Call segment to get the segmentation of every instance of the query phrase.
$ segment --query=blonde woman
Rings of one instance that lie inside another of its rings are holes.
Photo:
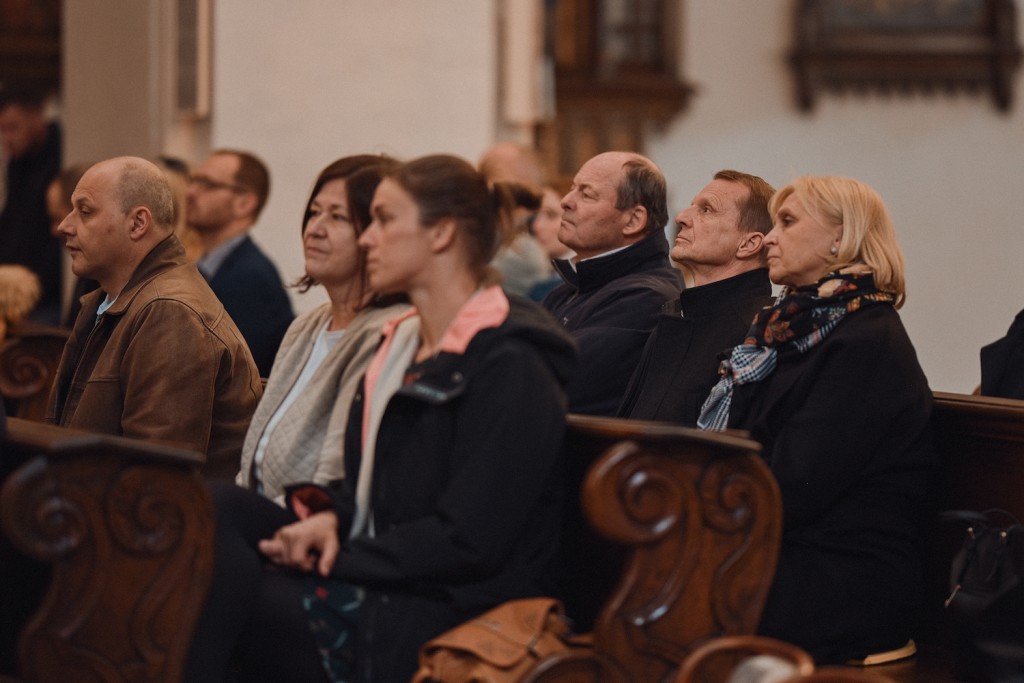
[[[805,647],[819,663],[838,663],[901,647],[910,639],[922,594],[920,544],[929,472],[934,463],[929,424],[931,392],[897,311],[905,299],[903,256],[885,205],[875,191],[857,180],[838,177],[803,177],[775,193],[769,206],[774,226],[764,240],[771,281],[785,286],[777,302],[757,315],[744,343],[736,347],[721,368],[722,378],[705,402],[699,424],[706,429],[743,428],[764,445],[763,454],[782,489],[785,531],[778,568],[761,623],[761,632]]]

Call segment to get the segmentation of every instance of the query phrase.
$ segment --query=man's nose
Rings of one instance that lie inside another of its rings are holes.
[[[70,219],[73,212],[65,216],[60,222],[57,226],[57,232],[63,235],[67,235],[71,233],[70,226]]]

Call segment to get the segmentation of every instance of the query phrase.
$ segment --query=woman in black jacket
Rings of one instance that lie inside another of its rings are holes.
[[[775,226],[765,239],[771,280],[786,287],[775,304],[758,314],[745,342],[734,349],[720,370],[721,378],[704,405],[699,425],[707,429],[743,428],[764,445],[763,453],[780,486],[783,501],[784,531],[778,568],[761,623],[760,632],[803,646],[820,662],[843,662],[903,646],[910,638],[921,599],[921,533],[927,487],[934,460],[929,427],[931,392],[897,312],[905,297],[902,253],[881,197],[860,181],[839,177],[802,177],[776,193],[769,205]]]
[[[531,302],[506,296],[499,286],[488,284],[488,266],[497,244],[497,220],[508,215],[509,197],[501,185],[492,189],[468,163],[450,156],[432,156],[405,163],[381,182],[373,200],[373,222],[361,236],[372,290],[383,293],[407,293],[415,309],[389,324],[353,405],[346,439],[345,478],[326,487],[302,485],[289,489],[287,512],[237,489],[218,491],[218,552],[215,582],[189,662],[189,680],[219,680],[230,660],[245,680],[324,680],[399,681],[408,681],[416,667],[418,647],[432,637],[507,600],[551,593],[545,579],[559,529],[560,451],[565,419],[564,385],[576,362],[573,342],[555,321]]]

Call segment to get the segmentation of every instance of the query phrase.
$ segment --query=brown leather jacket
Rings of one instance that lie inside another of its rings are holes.
[[[262,391],[259,374],[242,336],[194,265],[188,262],[180,242],[172,235],[155,247],[141,263],[112,306],[97,319],[97,310],[106,295],[100,289],[86,296],[64,352],[50,399],[48,420],[63,426],[163,442],[204,453],[207,457],[206,476],[231,479],[238,471],[240,453],[247,427]]]

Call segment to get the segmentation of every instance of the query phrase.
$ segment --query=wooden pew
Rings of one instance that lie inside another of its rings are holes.
[[[586,516],[603,536],[621,542],[629,559],[624,569],[608,561],[615,552],[593,552],[602,545],[596,535],[585,539],[587,562],[612,567],[617,585],[604,604],[594,629],[594,652],[556,655],[541,665],[532,680],[667,681],[686,655],[719,635],[754,633],[776,558],[779,528],[751,530],[746,547],[745,584],[752,595],[752,613],[729,625],[715,620],[714,600],[736,601],[716,578],[729,563],[720,555],[695,556],[727,540],[708,521],[720,515],[700,508],[723,499],[697,483],[707,481],[703,468],[729,467],[742,461],[754,480],[762,476],[758,445],[736,434],[714,435],[658,424],[571,416],[569,452],[577,472],[585,468],[581,463],[596,460],[582,484]],[[919,654],[911,659],[863,669],[863,677],[902,683],[952,683],[956,659],[951,622],[942,604],[948,595],[950,564],[962,541],[963,528],[938,520],[940,510],[1001,508],[1024,520],[1024,401],[936,392],[932,421],[939,464],[927,541],[926,571],[929,590],[927,608],[916,636]],[[749,498],[751,520],[772,509],[767,492],[764,499]],[[691,561],[707,571],[688,575]],[[780,507],[768,515],[777,525],[781,520]],[[687,526],[702,517],[705,525]],[[728,454],[742,456],[733,463]]]
[[[25,681],[79,680],[89,672],[99,681],[177,681],[209,579],[212,559],[213,525],[208,495],[197,473],[198,455],[129,440],[86,434],[12,418],[3,445],[5,462],[21,465],[6,479],[0,500],[0,518],[5,533],[27,554],[52,566],[52,580],[43,603],[20,638],[20,674]],[[754,632],[776,563],[781,523],[779,490],[759,456],[759,445],[737,434],[710,434],[671,426],[573,416],[570,420],[570,446],[581,472],[593,463],[583,487],[583,505],[599,532],[621,545],[607,546],[613,553],[627,552],[623,577],[604,607],[593,634],[594,649],[555,657],[537,670],[533,680],[556,681],[588,672],[607,681],[663,680],[695,645],[719,635]]]
[[[7,414],[26,419],[41,420],[45,418],[46,404],[64,346],[69,333],[65,329],[28,323],[22,323],[10,328],[6,338],[0,340],[0,396],[5,402]]]
[[[585,572],[601,570],[594,564],[622,552],[626,558],[616,585],[604,603],[593,629],[593,646],[554,654],[541,662],[526,681],[601,681],[605,683],[668,680],[691,649],[717,636],[755,632],[775,568],[781,534],[781,500],[778,487],[759,454],[761,446],[740,433],[711,433],[663,424],[570,415],[567,451],[571,473],[586,471],[582,486],[582,505],[586,516],[603,537],[618,544],[593,553],[600,538],[585,537],[591,549],[573,580],[585,581]],[[575,530],[571,524],[564,541],[572,547]],[[567,601],[567,612],[573,617],[574,602]]]
[[[982,511],[991,508],[1004,509],[1024,522],[1024,401],[941,392],[936,392],[932,420],[940,468],[932,507],[935,515],[928,531],[928,554],[926,558],[926,577],[929,597],[919,633],[916,638],[920,652],[914,659],[874,668],[879,672],[901,683],[938,683],[952,681],[957,658],[951,621],[943,603],[950,593],[949,576],[951,563],[963,540],[964,527],[938,520],[938,512],[955,509]]]
[[[568,446],[571,470],[581,475],[582,510],[601,536],[583,537],[583,544],[602,549],[585,559],[625,557],[620,569],[614,564],[615,587],[599,597],[600,610],[592,631],[593,647],[560,652],[541,661],[526,681],[671,681],[687,654],[720,636],[755,632],[775,567],[781,531],[781,501],[773,478],[759,456],[760,446],[740,433],[714,434],[662,424],[570,416]],[[67,671],[102,670],[106,680],[178,680],[187,643],[209,579],[213,532],[208,496],[197,471],[198,457],[179,451],[12,420],[4,445],[27,463],[7,479],[0,500],[0,522],[19,546],[54,565],[54,580],[43,606],[24,634],[21,651],[25,681],[72,680]],[[933,422],[941,467],[934,509],[1001,507],[1024,517],[1024,402],[937,392]],[[918,639],[921,654],[910,660],[871,668],[864,672],[904,683],[952,682],[953,651],[942,603],[947,594],[949,563],[960,542],[960,531],[935,521],[930,531],[930,609]]]
[[[212,504],[205,484],[198,473],[201,457],[191,452],[117,437],[102,436],[11,418],[0,446],[0,463],[6,476],[0,496],[0,521],[5,537],[40,566],[23,557],[7,558],[6,572],[49,568],[50,581],[39,608],[20,634],[17,676],[27,683],[58,681],[179,681],[189,644],[212,574],[214,528]],[[21,591],[23,583],[3,589]]]

